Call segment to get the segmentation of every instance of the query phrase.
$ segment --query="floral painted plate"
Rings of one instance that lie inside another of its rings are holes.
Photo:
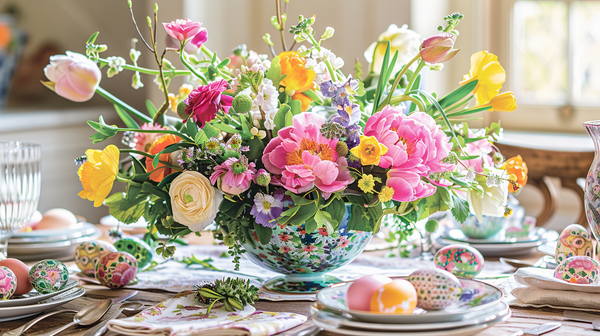
[[[60,290],[56,292],[45,294],[41,294],[34,290],[26,294],[19,296],[15,296],[8,300],[0,300],[0,308],[4,307],[8,307],[25,306],[35,304],[40,301],[45,300],[64,292],[78,285],[78,280],[71,278],[64,287]]]
[[[491,307],[500,302],[504,296],[501,290],[491,285],[476,280],[468,279],[460,279],[463,287],[463,292],[458,303],[441,310],[432,310],[428,311],[417,308],[411,315],[385,314],[363,311],[349,309],[346,304],[346,291],[352,282],[343,282],[321,290],[317,294],[317,301],[321,304],[328,308],[346,313],[358,320],[365,322],[381,323],[404,324],[438,323],[443,322],[449,322],[461,320],[467,314]]]

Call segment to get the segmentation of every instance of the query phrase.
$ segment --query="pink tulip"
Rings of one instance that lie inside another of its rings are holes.
[[[193,22],[189,19],[178,19],[169,23],[162,23],[167,33],[172,37],[184,44],[188,42],[188,40],[193,38],[197,34],[201,31],[201,23]]]
[[[63,97],[76,102],[83,102],[92,98],[98,86],[101,79],[101,71],[95,63],[84,56],[79,54],[66,51],[66,55],[55,55],[50,57],[50,64],[44,68],[45,76],[53,83],[45,85],[53,88],[56,93]]]
[[[420,51],[421,58],[426,62],[433,64],[446,62],[454,57],[461,49],[453,49],[456,39],[456,35],[452,33],[441,33],[428,38],[422,43]]]

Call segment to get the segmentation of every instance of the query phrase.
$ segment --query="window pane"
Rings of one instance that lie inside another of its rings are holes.
[[[568,63],[568,6],[565,2],[551,1],[517,1],[514,6],[513,37],[515,42],[512,61],[514,65],[513,86],[519,99],[524,103],[537,104],[565,104],[567,97],[568,77],[567,73]]]
[[[600,64],[598,61],[598,55],[600,55],[600,31],[598,28],[598,22],[600,22],[600,2],[584,2],[582,1],[573,3],[571,13],[571,25],[573,41],[572,46],[574,54],[573,75],[573,103],[584,105],[596,105],[600,104]]]

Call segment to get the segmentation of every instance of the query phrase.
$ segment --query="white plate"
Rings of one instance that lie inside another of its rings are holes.
[[[540,252],[550,256],[555,256],[556,250],[557,241],[549,241],[551,242],[547,242],[537,247],[537,250]]]
[[[21,296],[14,297],[8,300],[0,300],[0,308],[3,307],[24,306],[34,304],[40,301],[45,300],[52,297],[64,292],[78,285],[78,281],[76,279],[70,278],[64,288],[56,292],[51,293],[47,294],[41,294],[33,289],[31,292]]]
[[[26,244],[30,243],[53,242],[65,241],[79,238],[92,235],[96,232],[96,226],[90,223],[81,222],[66,228],[41,230],[36,230],[28,232],[15,233],[9,240],[9,244]]]
[[[11,307],[0,307],[0,318],[3,321],[7,321],[21,318],[42,312],[61,305],[73,300],[83,295],[86,291],[81,287],[74,287],[60,294],[43,301],[30,305]]]
[[[313,320],[328,324],[374,331],[419,331],[442,330],[487,323],[507,314],[509,310],[508,304],[501,302],[493,306],[476,312],[464,315],[462,320],[451,322],[432,323],[410,324],[386,324],[361,322],[353,319],[319,310],[311,306],[312,316]]]
[[[324,323],[314,318],[313,322],[319,327],[331,332],[344,335],[367,336],[402,336],[406,335],[417,336],[465,336],[474,335],[496,324],[506,321],[511,315],[510,309],[505,314],[492,321],[485,323],[452,329],[440,330],[418,331],[373,331],[341,328],[332,325],[328,323]]]
[[[446,232],[441,232],[440,236],[442,239],[461,243],[476,244],[502,244],[502,245],[518,243],[537,243],[541,241],[549,241],[558,239],[558,233],[555,231],[549,231],[543,228],[538,228],[524,237],[506,237],[503,232],[487,239],[476,239],[467,237],[460,229],[451,229]]]
[[[8,257],[15,258],[22,260],[58,259],[63,259],[67,257],[72,258],[76,248],[80,243],[96,239],[101,237],[102,233],[100,229],[95,229],[94,233],[91,235],[60,242],[48,242],[21,244],[8,244]]]
[[[422,309],[417,309],[410,315],[383,314],[366,311],[352,310],[347,307],[345,300],[346,292],[352,282],[344,282],[330,286],[321,290],[317,293],[317,301],[328,308],[346,313],[359,320],[364,322],[398,324],[405,324],[449,322],[461,320],[464,315],[494,306],[500,302],[504,296],[501,290],[491,285],[476,280],[468,279],[460,279],[463,288],[463,292],[459,302],[451,306],[441,310],[436,310],[426,311]]]

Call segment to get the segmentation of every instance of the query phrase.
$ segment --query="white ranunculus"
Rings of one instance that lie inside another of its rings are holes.
[[[478,220],[482,223],[482,215],[497,217],[503,216],[504,215],[508,194],[508,182],[506,179],[505,170],[502,170],[493,168],[490,173],[488,170],[485,171],[492,175],[502,177],[505,179],[500,180],[497,186],[489,187],[486,183],[486,178],[483,176],[477,176],[475,180],[483,188],[483,192],[477,192],[470,189],[467,193],[467,200],[470,206],[470,211],[477,216]]]
[[[223,199],[223,192],[213,187],[210,182],[205,176],[198,172],[192,171],[185,171],[173,180],[169,190],[174,220],[181,224],[188,226],[191,230],[196,232],[201,231],[213,222],[218,212],[219,207]]]
[[[396,64],[393,71],[394,74],[401,69],[401,67],[407,63],[418,54],[421,42],[421,38],[419,34],[409,29],[406,24],[399,28],[396,24],[391,24],[386,31],[379,36],[378,41],[371,44],[364,53],[364,56],[367,61],[372,64],[374,72],[378,74],[381,70],[382,62],[386,49],[386,45],[385,41],[390,41],[390,60],[396,51],[398,51],[398,56]],[[384,43],[377,43],[383,41]]]

